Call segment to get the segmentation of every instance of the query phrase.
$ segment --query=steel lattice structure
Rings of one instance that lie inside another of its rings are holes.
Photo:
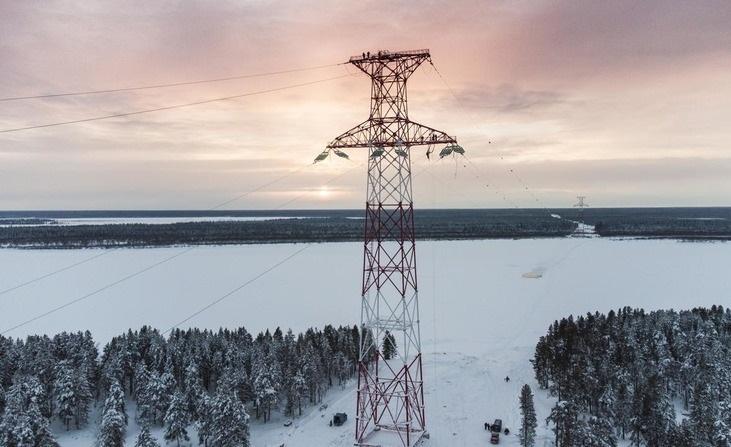
[[[365,53],[348,61],[371,78],[370,116],[367,120],[328,143],[327,150],[341,151],[350,148],[367,148],[369,154],[365,219],[361,320],[362,336],[359,356],[355,444],[361,446],[392,444],[411,446],[420,441],[426,430],[420,334],[410,150],[412,146],[445,144],[456,145],[456,139],[443,132],[409,120],[406,83],[412,73],[422,64],[430,60],[429,50]],[[381,343],[389,334],[395,337],[398,356],[386,361]]]
[[[572,206],[579,208],[578,217],[579,222],[584,223],[584,209],[590,206],[586,203],[585,202],[586,196],[577,196],[578,202]]]

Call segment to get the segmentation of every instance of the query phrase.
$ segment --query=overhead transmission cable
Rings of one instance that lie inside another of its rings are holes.
[[[79,302],[86,300],[104,291],[166,263],[193,250],[196,247],[188,247],[188,248],[147,266],[123,277],[94,290],[77,298],[57,306],[49,310],[36,315],[24,321],[2,331],[0,335],[5,335],[10,332],[19,328],[27,325],[47,316],[64,309]]]
[[[166,330],[162,332],[163,335],[169,333],[181,325],[189,321],[247,286],[256,281],[300,254],[307,249],[311,247],[311,244],[307,244],[271,266],[254,277],[250,279],[226,293],[210,302],[198,310],[189,315]],[[327,185],[341,178],[353,170],[363,165],[362,162],[351,167],[345,171],[333,177],[321,185]],[[279,205],[275,210],[281,209],[309,194],[305,192]],[[297,171],[301,170],[306,167],[313,166],[312,163],[298,169]],[[269,183],[274,184],[276,180]]]
[[[65,266],[5,289],[0,290],[0,296],[43,280],[89,262],[120,249],[118,248],[105,249],[102,253],[101,253]],[[309,163],[298,168],[293,169],[283,175],[227,200],[205,210],[207,211],[213,211],[221,208],[227,205],[279,182],[303,170],[311,165]]]
[[[122,283],[132,279],[155,268],[195,250],[199,246],[191,246],[127,275],[79,297],[66,302],[32,317],[4,330],[0,331],[0,335],[4,335],[80,302],[84,301],[102,292],[112,288]],[[309,245],[307,245],[265,271],[248,282],[252,282],[277,268],[309,247]],[[267,183],[267,185],[273,184],[307,167],[312,166],[312,163],[296,169],[274,180]],[[200,310],[199,313],[214,305],[247,285],[246,284],[239,287],[226,296],[220,299],[204,309]],[[348,172],[355,168],[354,166],[347,171],[339,174],[326,182],[328,184],[335,180],[340,178]],[[261,186],[238,196],[236,199],[241,198],[256,191],[264,188],[266,186]],[[289,200],[279,207],[280,208],[302,197],[307,194],[302,194],[293,199]],[[28,283],[38,281],[55,273],[51,273],[30,281]],[[219,208],[232,201],[232,199],[217,205],[211,209]],[[67,270],[81,263],[77,263],[64,269]],[[15,287],[16,289],[24,285],[20,285]],[[108,250],[117,250],[118,248]],[[90,261],[94,258],[86,260]],[[192,315],[189,319],[196,315]]]
[[[66,121],[20,127],[0,130],[0,133],[6,133],[74,124],[117,118],[137,115],[155,112],[200,105],[216,102],[225,101],[287,90],[340,79],[352,76],[348,74],[306,82],[288,85],[274,88],[209,99],[186,103],[172,105],[140,110],[132,111],[79,119]]]
[[[1,332],[3,335],[89,298],[137,276],[142,274],[191,251],[198,247],[193,246],[167,257],[160,261],[147,266],[139,270],[80,297],[67,302],[22,322]],[[133,112],[70,122],[28,127],[28,128],[47,127],[109,118],[119,116],[124,116],[195,105],[273,92],[353,76],[348,74],[342,76],[255,92],[253,92],[191,103]],[[291,171],[242,194],[213,206],[208,210],[215,210],[283,180],[313,165],[307,164]],[[0,295],[26,286],[75,267],[112,252],[115,248],[102,253],[32,279],[7,289],[0,291]],[[281,208],[297,200],[307,194],[302,194],[277,207]],[[350,168],[349,170],[338,175],[324,184],[328,184],[340,178],[354,168]],[[269,269],[267,273],[301,252],[304,248],[282,262]],[[26,129],[11,129],[0,132],[5,132]]]
[[[508,171],[524,189],[534,200],[540,208],[542,208],[553,217],[558,216],[550,210],[533,192],[522,178],[517,174],[513,168],[509,168]],[[438,76],[441,80],[464,113],[470,116],[473,122],[473,127],[475,121],[471,114],[466,110],[461,101],[445,78],[441,73],[433,62],[430,59],[429,62]],[[469,164],[471,164],[475,170],[480,171],[480,170],[476,165],[469,157],[465,157]],[[501,155],[496,156],[503,162],[505,158]]]
[[[102,253],[81,261],[73,263],[11,287],[6,289],[0,290],[0,295],[5,294],[40,281],[78,266],[110,253],[117,249],[113,248],[106,250]],[[221,202],[214,206],[207,209],[207,211],[211,211],[219,209],[227,205],[279,182],[313,165],[308,163],[290,171],[281,176],[260,185],[254,188],[225,201]],[[307,194],[302,194],[282,204],[278,209],[282,208]],[[328,184],[342,176],[353,169],[353,168],[339,175],[324,184]]]
[[[163,335],[169,333],[177,327],[189,321],[239,291],[243,289],[274,270],[293,258],[300,254],[311,246],[311,244],[307,244],[298,250],[285,257],[253,277],[210,302],[198,310],[189,315],[166,330],[162,332]]]
[[[71,264],[26,281],[24,282],[8,288],[0,290],[0,295],[8,293],[21,288],[37,282],[63,272],[71,269],[75,267],[89,262],[98,258],[106,255],[112,251],[110,250],[106,250],[101,253]]]
[[[427,174],[434,180],[440,183],[447,188],[446,190],[452,189],[454,185],[449,185],[446,181],[435,174],[430,167],[433,166],[430,164],[420,170],[413,175],[413,178],[416,178],[423,173]],[[496,186],[492,189],[495,194],[500,196],[504,202],[517,209],[521,208]],[[468,197],[466,200],[477,208],[482,208],[484,205]],[[485,182],[480,176],[478,170],[474,177],[481,183]]]
[[[93,90],[69,92],[54,93],[0,98],[0,102],[4,102],[50,98],[89,95],[123,92],[163,88],[221,82],[235,80],[247,79],[261,77],[292,73],[310,71],[326,68],[335,67],[346,63],[335,63],[275,71],[245,74],[217,78],[178,82],[116,88]]]

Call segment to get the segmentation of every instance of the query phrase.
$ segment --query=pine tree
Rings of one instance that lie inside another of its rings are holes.
[[[149,425],[154,424],[156,420],[155,413],[155,402],[153,399],[150,382],[148,382],[143,386],[138,386],[136,389],[137,396],[136,419],[140,425]]]
[[[342,386],[348,380],[349,374],[349,362],[346,356],[342,351],[338,351],[335,355],[336,372],[338,380],[338,384]]]
[[[39,447],[57,447],[58,445],[51,433],[48,420],[41,412],[38,403],[44,401],[44,390],[39,380],[33,376],[16,376],[13,385],[7,390],[5,410],[0,421],[0,446],[7,447],[24,447],[28,446]]]
[[[68,431],[71,422],[76,412],[77,401],[74,388],[74,380],[72,367],[68,361],[62,361],[55,367],[54,394],[55,406],[56,414]]]
[[[73,387],[76,401],[76,407],[74,417],[76,429],[78,429],[88,421],[88,417],[90,406],[94,397],[93,388],[89,381],[89,374],[87,370],[88,366],[83,366],[75,370]]]
[[[715,426],[717,411],[717,403],[714,398],[711,386],[708,382],[700,381],[694,386],[691,399],[691,409],[689,418],[696,440],[711,445],[716,431]]]
[[[268,421],[270,417],[272,408],[277,405],[281,378],[281,373],[275,360],[271,354],[263,359],[259,364],[255,373],[254,384],[254,390],[256,398],[257,407],[263,409],[264,418],[264,422]]]
[[[111,386],[108,394],[108,398],[114,406],[117,411],[122,416],[125,426],[128,422],[128,417],[126,411],[125,396],[120,381],[114,381]]]
[[[160,447],[160,445],[157,441],[151,434],[148,425],[143,425],[141,430],[136,440],[134,447]]]
[[[535,443],[537,423],[537,419],[534,404],[533,394],[529,385],[525,384],[521,390],[521,394],[519,399],[522,418],[519,434],[520,445],[523,447],[532,447]]]
[[[659,381],[657,376],[651,376],[648,381],[643,403],[642,416],[644,424],[643,437],[648,447],[662,447],[668,444],[667,440],[671,432],[675,425],[676,418],[674,408],[670,399],[662,386],[659,385]]]
[[[722,401],[718,403],[719,411],[719,416],[714,425],[715,432],[714,439],[715,446],[720,446],[727,447],[731,446],[731,404],[727,401]]]
[[[213,399],[207,395],[203,395],[198,405],[197,412],[199,416],[196,422],[196,426],[198,434],[198,438],[199,444],[208,445],[208,440],[212,434],[214,421],[212,411],[214,398]]]
[[[185,371],[184,382],[184,387],[185,391],[184,396],[188,411],[191,419],[197,419],[198,415],[197,410],[204,391],[202,386],[198,367],[195,362],[192,361],[188,363]]]
[[[397,350],[395,337],[388,331],[386,331],[385,334],[382,345],[382,353],[385,360],[389,360],[397,355]]]
[[[159,382],[161,394],[160,399],[157,403],[158,410],[161,418],[164,418],[165,415],[169,406],[177,385],[173,374],[169,371],[165,371],[160,376]]]
[[[189,441],[189,438],[186,429],[189,423],[190,419],[188,408],[184,395],[180,391],[176,391],[171,401],[164,419],[166,426],[165,439],[169,441],[175,440],[178,447],[181,440]]]
[[[311,403],[318,403],[321,398],[321,384],[323,379],[322,374],[322,370],[317,359],[317,353],[313,345],[308,342],[302,355],[303,361],[303,370]]]
[[[591,416],[588,421],[586,432],[586,439],[585,444],[579,444],[587,447],[616,447],[617,442],[613,427],[607,418]]]
[[[306,380],[304,372],[302,367],[300,367],[294,377],[292,381],[293,390],[293,394],[297,401],[298,409],[298,413],[301,417],[302,413],[302,399],[307,396],[309,391]]]
[[[144,392],[147,386],[150,379],[150,374],[144,363],[141,363],[136,366],[134,376],[135,390],[133,396],[138,400],[140,395]]]
[[[229,392],[219,392],[213,400],[211,406],[210,441],[210,445],[218,447],[249,447],[249,425],[248,421],[249,417],[242,402]]]
[[[169,403],[170,396],[167,394],[167,390],[160,375],[155,372],[151,373],[143,392],[138,396],[138,418],[145,420],[149,420],[151,424],[157,421],[162,422],[166,413]]]
[[[580,423],[578,410],[575,404],[569,401],[559,401],[553,408],[546,422],[553,422],[554,426],[553,430],[555,435],[555,443],[557,447],[573,447],[580,444],[576,441],[582,431],[582,427]]]
[[[122,447],[124,444],[124,436],[127,420],[126,414],[124,408],[124,394],[118,381],[114,381],[111,386],[103,408],[99,437],[100,446],[109,447]]]

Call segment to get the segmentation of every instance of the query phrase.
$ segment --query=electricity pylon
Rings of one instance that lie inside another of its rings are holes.
[[[586,196],[577,196],[578,202],[572,206],[579,208],[578,217],[578,221],[582,223],[584,223],[584,208],[589,207],[589,204],[585,203]]]
[[[429,50],[367,53],[350,58],[349,62],[371,78],[370,118],[331,141],[322,156],[333,150],[337,155],[347,157],[343,150],[351,148],[368,148],[367,196],[365,214],[364,257],[361,294],[361,325],[362,333],[359,357],[355,441],[358,446],[392,445],[413,446],[423,437],[426,428],[420,335],[410,151],[413,146],[446,144],[448,151],[463,152],[454,138],[441,131],[411,121],[408,116],[406,83],[410,75],[422,64],[430,60]],[[395,337],[398,356],[387,361],[382,354],[383,340],[387,333]]]

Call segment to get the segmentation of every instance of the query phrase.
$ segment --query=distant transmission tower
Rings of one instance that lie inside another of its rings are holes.
[[[584,208],[589,207],[589,204],[585,203],[586,196],[577,196],[578,202],[573,206],[577,208],[578,208],[578,220],[582,223],[584,223]]]
[[[365,218],[364,264],[362,280],[361,341],[359,357],[355,441],[358,446],[394,445],[413,446],[425,435],[425,414],[420,335],[410,151],[411,146],[447,144],[446,151],[462,151],[455,139],[445,133],[409,120],[408,115],[406,82],[412,73],[423,63],[431,60],[429,50],[410,51],[366,53],[350,58],[349,62],[372,79],[370,113],[367,120],[329,142],[326,150],[347,157],[341,150],[351,148],[367,148],[369,153]],[[395,336],[398,356],[389,361],[382,354],[383,340],[387,333]]]

